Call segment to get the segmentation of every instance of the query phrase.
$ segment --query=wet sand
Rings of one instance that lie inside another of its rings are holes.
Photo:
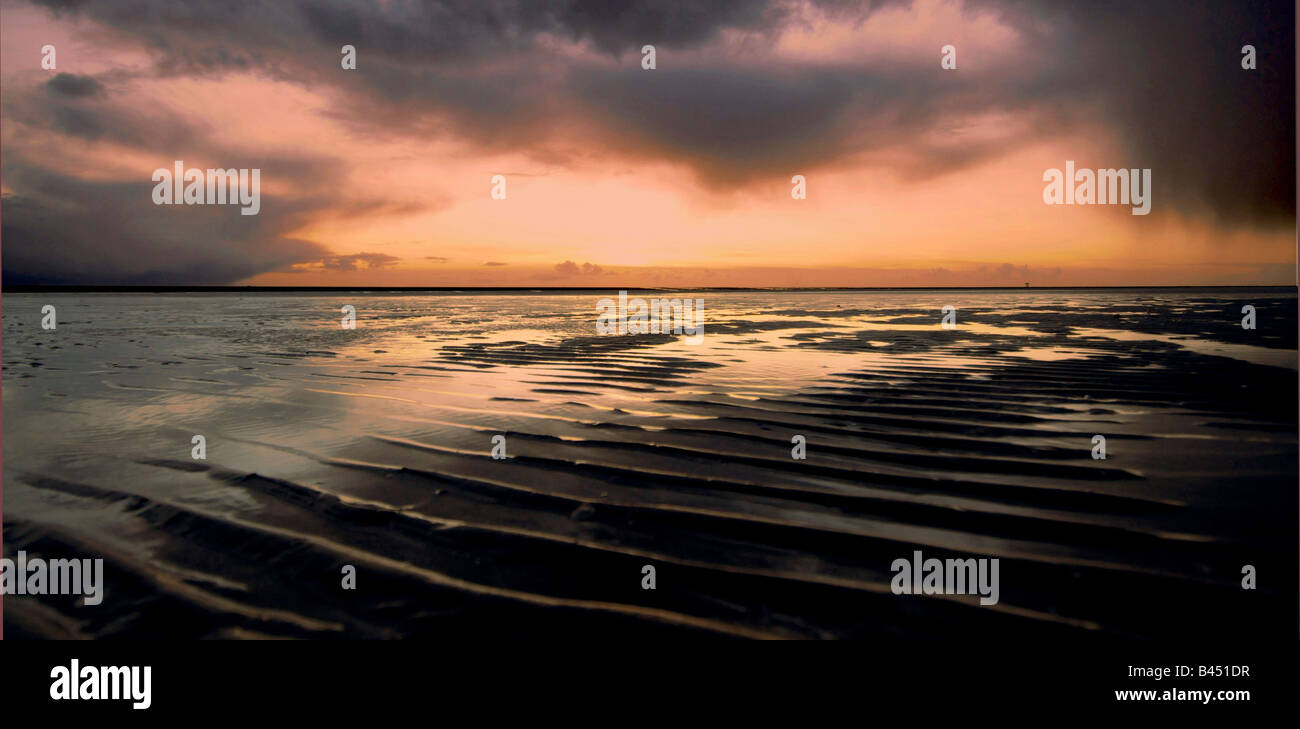
[[[1296,612],[1296,299],[1294,289],[843,292],[704,292],[704,344],[666,335],[596,336],[594,295],[460,295],[8,294],[3,304],[4,552],[105,558],[104,604],[79,607],[76,598],[5,597],[5,636],[19,637],[318,638],[637,636],[828,637],[1218,637],[1236,640],[1293,629]],[[981,607],[977,595],[892,595],[890,564],[918,550],[933,558],[999,557],[1000,603]],[[57,305],[58,330],[40,329],[40,308]],[[342,590],[340,571],[348,563],[357,567],[357,590]],[[1241,329],[1241,305],[1257,307],[1258,330]],[[1260,588],[1241,590],[1241,568],[1255,565]],[[956,330],[938,326],[945,303],[958,307]],[[344,303],[357,308],[356,330],[338,325]],[[793,435],[807,438],[807,460],[791,459]],[[190,458],[194,434],[206,437],[207,460]],[[490,457],[495,434],[506,435],[508,459]],[[657,569],[657,590],[640,589],[645,564]],[[1091,458],[1093,435],[1107,437],[1107,459]]]

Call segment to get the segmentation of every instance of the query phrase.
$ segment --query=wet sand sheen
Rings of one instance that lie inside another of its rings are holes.
[[[1283,291],[705,293],[705,343],[694,348],[670,336],[596,337],[591,296],[357,296],[358,330],[336,328],[337,297],[59,295],[60,329],[41,331],[38,311],[49,295],[10,295],[4,308],[5,551],[105,556],[108,596],[94,611],[69,600],[7,599],[6,636],[363,637],[701,634],[734,637],[1010,636],[1177,636],[1188,631],[1269,632],[1294,617],[1295,599],[1270,588],[1240,590],[1241,565],[1272,571],[1295,568],[1284,534],[1296,507],[1295,294]],[[890,564],[916,550],[931,558],[997,556],[1002,562],[999,604],[981,607],[973,595],[900,596],[890,593]],[[1245,300],[1260,310],[1260,330],[1242,331],[1232,313]],[[952,297],[961,314],[955,332],[938,327],[940,297]],[[343,564],[358,566],[358,590],[339,589]],[[207,461],[190,459],[191,435],[207,438]],[[808,460],[789,458],[794,434],[808,438]],[[507,435],[508,460],[490,458],[494,434]],[[657,566],[657,590],[639,588],[644,564]],[[1092,460],[1090,438],[1106,435],[1108,459]]]

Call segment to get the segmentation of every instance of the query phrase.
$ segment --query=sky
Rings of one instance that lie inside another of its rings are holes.
[[[0,264],[5,284],[696,287],[708,286],[1294,285],[1296,281],[1294,6],[1289,2],[1006,0],[695,0],[684,2],[565,0],[357,0],[34,2],[0,1]],[[231,205],[156,205],[153,172],[178,160],[188,168],[260,169],[260,209],[250,216]],[[1127,205],[1046,205],[1044,173],[1069,161],[1077,168],[1151,169],[1151,212],[1135,216]],[[1246,44],[1255,47],[1255,69],[1241,67]],[[355,47],[355,68],[342,68],[344,45]],[[655,69],[642,68],[645,45],[655,48]],[[792,197],[795,175],[805,179],[806,199]],[[46,45],[55,46],[54,68],[42,68]],[[497,174],[505,178],[505,199],[492,196]],[[942,68],[943,47],[950,45],[956,68]]]

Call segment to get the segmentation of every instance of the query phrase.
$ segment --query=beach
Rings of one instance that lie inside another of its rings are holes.
[[[104,559],[104,600],[90,607],[75,597],[5,597],[5,638],[510,638],[695,636],[754,638],[1088,638],[1094,636],[1249,640],[1294,629],[1297,491],[1296,292],[1293,288],[772,291],[688,291],[665,294],[702,300],[703,337],[696,345],[675,334],[598,335],[597,301],[616,292],[15,293],[3,297],[4,553]],[[973,594],[894,594],[890,564],[920,551],[932,558],[997,558],[1001,564],[999,600],[986,606]],[[57,310],[57,329],[41,329],[46,304]],[[355,307],[355,329],[341,327],[343,306]],[[1240,326],[1246,304],[1256,310],[1256,329]],[[1259,575],[1256,589],[1241,586],[1247,564]],[[355,590],[341,586],[345,565],[355,567]],[[806,442],[806,458],[791,457],[796,435]],[[642,589],[646,565],[654,567],[655,589]],[[945,305],[955,310],[955,327],[940,325]],[[507,457],[492,457],[499,434]]]

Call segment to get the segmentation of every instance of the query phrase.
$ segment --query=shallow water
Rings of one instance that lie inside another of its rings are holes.
[[[1293,623],[1296,601],[1264,578],[1255,592],[1239,588],[1242,564],[1266,574],[1295,575],[1296,453],[1296,299],[1294,289],[704,292],[702,344],[664,335],[597,336],[595,294],[8,294],[3,306],[4,551],[105,557],[107,598],[92,608],[68,599],[6,598],[6,636],[371,637],[691,632],[758,637],[960,636],[978,633],[1178,636],[1185,631],[1262,634]],[[890,563],[919,549],[928,557],[998,557],[1002,562],[1000,603],[981,607],[971,595],[900,596],[890,593]],[[346,563],[358,567],[358,589],[344,592],[338,575]],[[58,329],[39,328],[44,304],[57,306]],[[1243,304],[1257,307],[1258,329],[1240,328]],[[938,326],[944,304],[958,308],[955,330]],[[344,304],[356,306],[357,329],[339,326]],[[807,460],[790,458],[795,434],[807,438]],[[645,564],[657,568],[657,589],[640,589]],[[507,460],[489,456],[496,434],[506,435]],[[206,438],[207,460],[190,458],[195,434]],[[1107,438],[1107,459],[1090,456],[1096,433]]]

